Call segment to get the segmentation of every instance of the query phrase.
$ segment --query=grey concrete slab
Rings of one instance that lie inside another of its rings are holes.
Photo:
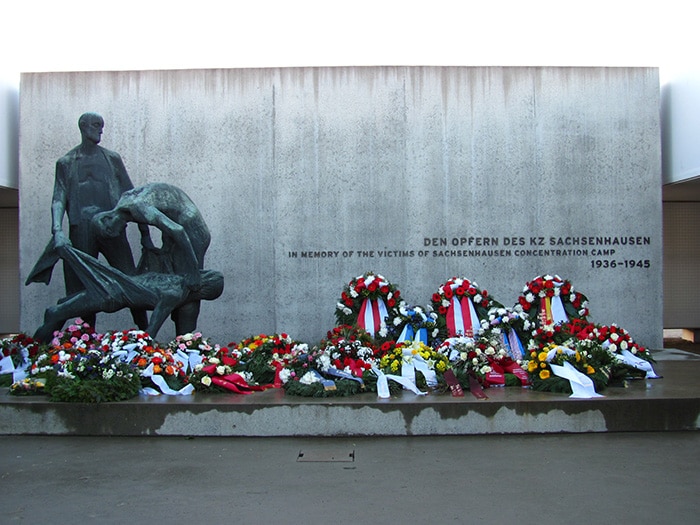
[[[117,524],[258,523],[320,524],[395,523],[513,523],[541,525],[571,523],[697,524],[700,486],[700,432],[672,433],[624,433],[557,435],[363,438],[218,438],[0,437],[0,523],[49,523],[56,525],[83,523]],[[355,462],[297,462],[299,451],[343,448],[355,449]]]
[[[603,391],[604,397],[592,399],[572,399],[565,395],[512,387],[486,389],[488,399],[480,400],[469,394],[460,398],[443,395],[418,396],[406,391],[389,399],[381,399],[370,393],[344,398],[302,398],[285,395],[282,390],[270,390],[246,396],[238,395],[144,396],[120,403],[84,404],[51,402],[42,396],[25,398],[0,394],[0,435],[42,434],[55,435],[186,436],[379,436],[504,434],[578,432],[671,431],[700,429],[700,360],[693,354],[687,353],[682,360],[674,352],[665,360],[666,352],[659,352],[656,370],[664,378],[629,381],[626,387],[609,387]]]

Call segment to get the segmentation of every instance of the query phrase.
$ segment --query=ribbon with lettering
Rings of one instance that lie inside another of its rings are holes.
[[[452,297],[446,315],[446,321],[448,332],[448,337],[455,337],[460,336],[469,337],[473,337],[475,323],[478,330],[479,324],[479,319],[473,304],[469,297],[462,297],[461,301],[456,297]]]
[[[530,385],[529,377],[526,371],[519,366],[516,362],[508,358],[506,358],[499,361],[494,360],[490,360],[491,371],[485,374],[484,381],[487,386],[505,386],[506,382],[505,377],[505,373],[510,373],[520,380],[521,385],[524,387]]]
[[[365,298],[361,306],[358,316],[357,324],[368,332],[372,337],[380,330],[381,326],[388,314],[386,306],[382,299],[373,299]]]

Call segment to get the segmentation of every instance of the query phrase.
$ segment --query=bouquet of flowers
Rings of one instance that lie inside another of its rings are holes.
[[[596,393],[607,386],[613,361],[611,355],[598,344],[591,341],[571,340],[565,345],[550,344],[540,349],[530,349],[528,360],[524,362],[524,366],[528,371],[533,390],[572,394],[572,383],[565,378],[553,372],[552,365],[563,366],[568,363],[569,366],[592,380]]]
[[[175,358],[173,351],[169,348],[163,348],[153,341],[153,345],[146,345],[137,349],[129,362],[133,365],[140,375],[143,388],[152,388],[158,391],[168,392],[173,391],[179,391],[188,384],[187,374],[185,373],[186,365],[183,361]],[[166,385],[166,388],[158,384],[161,381],[156,376],[160,376]]]
[[[36,357],[40,351],[40,344],[31,337],[24,333],[20,333],[11,337],[0,339],[0,358],[7,357],[11,358],[15,368],[19,368],[29,363],[32,359]]]
[[[519,366],[520,362],[512,358],[500,337],[481,335],[476,339],[465,337],[447,338],[436,350],[447,357],[458,381],[463,388],[474,389],[473,378],[484,387],[497,386],[521,386],[529,384],[527,374]]]
[[[276,387],[281,387],[282,383],[279,376],[282,369],[290,363],[297,354],[308,352],[308,345],[294,341],[287,333],[268,335],[262,334],[248,338],[240,342],[237,347],[241,353],[246,355],[245,370],[251,373],[254,381],[262,385],[272,384]]]
[[[235,343],[231,343],[227,346],[218,348],[216,352],[204,356],[201,362],[195,366],[189,377],[189,381],[198,392],[221,393],[236,393],[245,394],[264,389],[256,384],[252,373],[245,370],[245,361],[252,351],[246,347],[241,348]]]
[[[200,332],[195,332],[176,336],[176,338],[168,344],[169,348],[175,351],[180,350],[184,352],[198,352],[203,355],[207,355],[212,353],[216,353],[220,348],[218,344],[211,344],[209,340]]]
[[[546,275],[537,277],[525,285],[521,294],[516,301],[528,316],[530,322],[541,328],[550,325],[560,324],[575,319],[585,320],[589,314],[587,298],[582,294],[574,290],[572,283],[556,275]]]
[[[0,339],[0,386],[9,386],[13,383],[13,379],[17,370],[22,370],[24,375],[24,371],[30,367],[32,359],[35,359],[40,351],[40,345],[27,335],[22,333],[9,337]]]
[[[44,351],[37,354],[30,367],[31,375],[35,377],[43,377],[64,369],[66,365],[76,357],[85,354],[90,350],[98,350],[102,353],[102,336],[94,331],[93,327],[78,318],[63,331],[56,331],[53,338],[48,346],[44,347]]]
[[[577,326],[575,333],[577,338],[581,340],[593,341],[599,344],[613,356],[614,360],[612,375],[615,379],[623,379],[627,377],[641,377],[654,378],[658,377],[651,366],[655,362],[649,350],[635,342],[627,330],[615,324],[607,326],[589,323]]]
[[[419,341],[407,341],[402,343],[395,343],[379,360],[378,372],[386,375],[389,380],[390,389],[392,382],[397,382],[405,388],[411,387],[406,380],[420,390],[430,389],[439,391],[446,390],[446,383],[443,375],[449,367],[448,357]]]
[[[364,388],[362,377],[364,369],[359,363],[363,358],[359,358],[356,362],[351,357],[352,365],[344,369],[335,366],[341,364],[341,356],[333,351],[338,347],[329,345],[322,348],[315,347],[304,352],[297,354],[292,360],[281,372],[280,376],[287,394],[306,397],[326,397],[349,396],[361,392]],[[366,347],[356,340],[350,345],[361,354]]]
[[[19,381],[12,383],[10,387],[10,394],[17,396],[24,396],[45,394],[45,384],[44,380],[30,377],[27,377]]]
[[[50,344],[51,347],[60,348],[72,353],[84,353],[90,349],[101,347],[102,336],[95,331],[91,326],[80,318],[76,318],[65,330],[54,332],[54,336]]]
[[[442,340],[458,336],[471,337],[480,329],[482,319],[486,319],[489,309],[502,305],[492,299],[486,290],[480,289],[476,282],[460,277],[453,277],[440,286],[432,296],[431,301],[432,310],[437,312],[436,322],[439,336]]]
[[[530,333],[534,327],[519,304],[512,308],[508,308],[500,306],[489,309],[486,320],[482,320],[480,335],[489,339],[500,339],[508,354],[513,360],[518,362],[522,360],[525,354],[525,348],[528,346],[529,338],[523,342],[519,334],[522,333]]]
[[[392,324],[394,319],[398,314],[398,306],[400,302],[400,291],[385,278],[381,275],[368,272],[363,275],[352,279],[342,290],[340,300],[336,303],[335,317],[338,325],[357,325],[364,329],[373,337],[386,338],[388,334],[388,326]]]
[[[75,355],[69,360],[59,362],[52,372],[47,374],[46,385],[45,389],[51,400],[73,402],[100,402],[119,401],[132,398],[138,395],[141,385],[139,375],[131,366],[115,356],[103,353],[100,349],[93,348]]]

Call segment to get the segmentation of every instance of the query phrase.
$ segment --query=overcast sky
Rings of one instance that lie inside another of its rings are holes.
[[[696,41],[699,21],[688,0],[636,1],[489,0],[465,1],[356,0],[352,2],[325,0],[202,0],[192,1],[128,0],[96,2],[80,0],[13,0],[12,6],[0,8],[0,74],[5,81],[16,82],[21,72],[48,71],[367,65],[457,65],[660,66],[662,79],[698,63]]]

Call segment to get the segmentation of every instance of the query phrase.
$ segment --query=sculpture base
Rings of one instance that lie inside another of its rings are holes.
[[[667,349],[655,353],[655,369],[662,379],[630,380],[625,387],[609,387],[603,393],[605,397],[593,399],[570,399],[566,395],[536,392],[516,387],[485,389],[488,399],[478,400],[467,391],[464,398],[447,395],[416,396],[408,391],[384,401],[372,393],[343,398],[302,398],[287,396],[280,390],[270,390],[249,395],[142,396],[126,402],[98,404],[52,403],[42,396],[28,397],[0,396],[0,435],[167,436],[384,436],[610,432],[698,430],[700,426],[700,356],[679,350]]]

